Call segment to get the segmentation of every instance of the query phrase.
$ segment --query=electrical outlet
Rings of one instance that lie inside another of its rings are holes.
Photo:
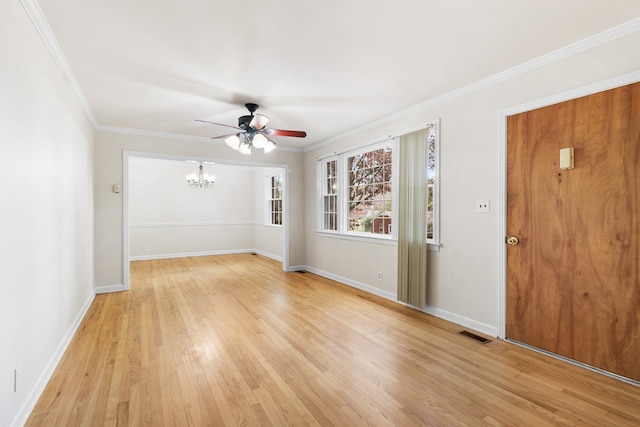
[[[383,276],[382,272],[378,272],[377,275],[377,279],[378,281],[382,281],[383,277]]]
[[[488,213],[490,210],[489,200],[477,200],[476,205],[476,212],[479,213]]]

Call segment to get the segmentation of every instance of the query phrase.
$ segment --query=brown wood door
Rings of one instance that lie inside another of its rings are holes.
[[[640,380],[640,286],[639,282],[640,206],[640,82],[593,95],[512,116],[507,121],[507,234],[519,238],[519,244],[507,246],[507,302],[506,337],[636,380]],[[560,148],[574,147],[575,169],[559,170]]]

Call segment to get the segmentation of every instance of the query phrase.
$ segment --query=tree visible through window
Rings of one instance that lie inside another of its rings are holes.
[[[317,202],[317,226],[319,231],[336,234],[366,236],[380,238],[395,239],[397,228],[393,223],[397,218],[393,208],[397,205],[398,191],[393,191],[395,176],[393,169],[397,167],[398,157],[394,152],[398,146],[399,136],[375,144],[341,153],[336,153],[317,160],[318,197]],[[429,134],[425,141],[427,152],[423,166],[427,168],[427,212],[425,220],[427,224],[427,244],[439,245],[439,120],[425,124]]]
[[[435,193],[437,165],[436,160],[437,147],[436,144],[436,130],[434,124],[430,129],[428,140],[427,161],[427,189],[428,193],[427,220],[427,241],[433,241],[436,237],[434,232],[435,228]]]
[[[348,230],[354,232],[364,232],[382,234],[391,234],[392,192],[391,180],[392,176],[392,150],[391,145],[378,149],[357,154],[347,158],[348,177],[349,175],[347,204],[348,220]]]
[[[364,148],[330,156],[318,161],[319,197],[319,213],[318,228],[323,231],[353,234],[367,234],[377,237],[391,237],[393,209],[394,204],[392,188],[393,151],[396,144],[395,138]]]

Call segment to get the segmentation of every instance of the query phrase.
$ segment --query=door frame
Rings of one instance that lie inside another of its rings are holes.
[[[586,96],[634,83],[640,82],[640,70],[573,89],[557,94],[541,98],[498,111],[499,164],[498,213],[498,305],[498,338],[506,340],[506,314],[507,308],[506,304],[507,280],[507,255],[505,239],[507,235],[507,117],[513,115]]]
[[[187,161],[196,158],[200,161],[206,161],[219,164],[243,166],[258,168],[281,168],[283,174],[284,190],[283,235],[283,254],[282,261],[283,271],[291,271],[289,256],[289,219],[290,215],[289,208],[289,196],[290,192],[289,173],[289,167],[287,164],[246,161],[229,160],[199,156],[188,156],[173,154],[132,151],[123,150],[122,155],[123,184],[122,187],[123,201],[122,212],[122,238],[123,246],[122,250],[123,258],[123,286],[122,290],[130,290],[130,263],[129,198],[129,160],[132,158],[141,158],[180,161]]]

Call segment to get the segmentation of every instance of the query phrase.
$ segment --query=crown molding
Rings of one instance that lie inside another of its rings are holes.
[[[459,88],[396,113],[352,129],[314,144],[304,149],[305,154],[355,134],[378,126],[382,124],[392,122],[451,101],[532,71],[628,35],[640,30],[640,17],[588,37],[551,52],[468,85]]]
[[[87,118],[95,131],[101,131],[144,136],[169,139],[185,140],[211,143],[211,138],[138,129],[103,125],[98,122],[72,70],[52,32],[36,0],[20,0],[27,14],[31,20],[58,67],[79,103]],[[287,147],[278,145],[278,150],[301,153],[302,149]]]
[[[448,102],[553,63],[625,36],[640,30],[640,17],[629,21],[576,42],[486,78],[431,99],[417,105],[339,134],[304,148],[296,148],[277,146],[279,150],[301,153],[307,153],[368,129],[403,118]],[[97,120],[46,20],[36,0],[20,0],[23,6],[68,84],[95,130],[184,140],[211,141],[207,138],[185,135],[101,125]]]
[[[61,49],[54,36],[52,31],[43,15],[41,10],[36,0],[20,0],[27,14],[34,25],[45,45],[48,49],[61,73],[78,101],[87,118],[94,128],[98,127],[98,123],[83,92],[80,87]]]
[[[154,131],[143,129],[138,129],[125,127],[113,126],[97,124],[94,130],[99,131],[124,134],[140,136],[145,136],[157,138],[170,139],[187,140],[199,142],[206,142],[211,143],[212,141],[210,137],[197,136],[167,132]]]

